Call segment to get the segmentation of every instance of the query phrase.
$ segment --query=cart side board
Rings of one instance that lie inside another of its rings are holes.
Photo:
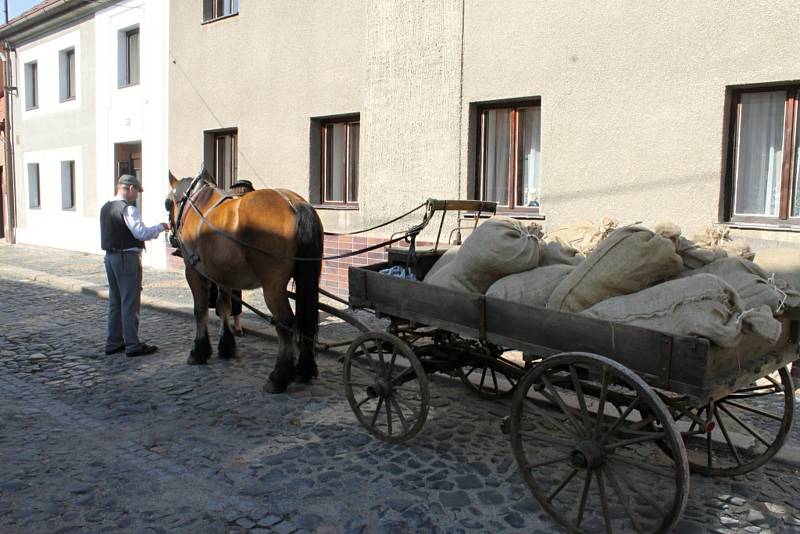
[[[690,396],[701,402],[724,396],[730,391],[787,364],[797,358],[797,339],[790,339],[790,320],[785,317],[782,337],[774,346],[749,335],[738,347],[723,349],[712,345],[704,338],[668,334],[640,327],[620,324],[576,314],[535,307],[470,293],[462,292],[382,274],[377,272],[389,264],[377,264],[364,267],[349,267],[349,291],[351,307],[373,308],[377,312],[514,349],[528,351],[541,356],[577,351],[596,353],[616,360],[639,374],[655,387]]]

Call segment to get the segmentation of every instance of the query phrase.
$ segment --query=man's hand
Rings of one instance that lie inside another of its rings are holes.
[[[169,224],[164,222],[161,223],[161,224],[163,231],[168,231],[170,228]]]

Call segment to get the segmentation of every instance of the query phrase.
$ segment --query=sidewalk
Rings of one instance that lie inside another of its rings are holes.
[[[12,245],[0,244],[0,277],[12,279],[34,281],[67,291],[88,294],[103,299],[108,298],[108,286],[102,256],[93,254],[29,245],[18,244]],[[169,312],[180,314],[193,318],[193,299],[182,269],[163,270],[144,267],[142,305]],[[320,313],[320,343],[335,343],[353,337],[358,331],[339,319],[324,313]],[[248,335],[277,339],[274,328],[251,311],[245,308],[241,320],[242,325]],[[263,312],[269,313],[260,290],[243,291],[243,300]],[[383,322],[364,312],[353,312],[363,322],[374,324],[379,330]],[[219,323],[215,314],[211,311],[209,329],[215,329]],[[337,308],[346,308],[340,303],[323,297],[322,301]]]
[[[62,290],[87,294],[103,299],[107,299],[107,283],[102,256],[29,245],[10,245],[0,244],[0,278],[35,281]],[[192,296],[182,270],[159,270],[146,267],[143,279],[142,305],[192,318]],[[337,318],[321,312],[319,340],[322,344],[342,343],[356,336],[359,331]],[[241,321],[247,334],[271,340],[277,340],[273,327],[245,307]],[[788,441],[773,459],[794,466],[800,466],[800,443],[794,438],[800,434],[800,423],[796,422]],[[243,299],[261,311],[267,312],[260,290],[244,291]],[[385,328],[385,322],[365,312],[353,312],[359,320],[378,330]],[[209,330],[217,329],[218,321],[212,312]],[[345,306],[332,300],[323,298],[327,304],[340,308]]]

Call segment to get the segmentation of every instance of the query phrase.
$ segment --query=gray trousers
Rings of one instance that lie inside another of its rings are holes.
[[[142,285],[142,269],[140,253],[124,253],[108,252],[105,257],[104,263],[109,285],[108,315],[106,351],[114,350],[124,345],[126,353],[140,349],[143,345],[138,336],[139,315]]]

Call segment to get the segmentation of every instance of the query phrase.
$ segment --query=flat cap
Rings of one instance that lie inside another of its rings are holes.
[[[136,176],[128,174],[122,174],[118,180],[117,184],[121,186],[126,185],[135,186],[140,192],[144,191],[140,180]]]

